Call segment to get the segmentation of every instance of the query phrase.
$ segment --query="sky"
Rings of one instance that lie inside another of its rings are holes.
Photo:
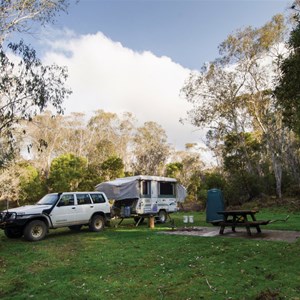
[[[278,13],[287,13],[292,1],[270,0],[211,0],[207,1],[195,0],[82,0],[76,5],[74,0],[67,14],[61,13],[54,24],[38,33],[32,42],[39,50],[45,62],[68,66],[69,72],[68,86],[74,91],[71,97],[65,102],[66,114],[73,112],[84,112],[88,115],[99,109],[120,114],[128,111],[135,115],[140,125],[148,121],[155,121],[165,129],[170,143],[180,150],[188,143],[196,142],[201,144],[205,139],[205,130],[192,127],[189,123],[182,124],[178,121],[185,116],[191,106],[179,93],[191,70],[199,70],[203,64],[218,57],[218,45],[231,33],[240,28],[248,26],[258,27],[263,25]]]

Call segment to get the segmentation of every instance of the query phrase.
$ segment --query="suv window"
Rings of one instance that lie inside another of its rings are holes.
[[[62,195],[60,200],[59,201],[58,206],[67,206],[74,205],[74,195],[72,194],[65,194],[67,195]]]
[[[90,194],[91,197],[93,201],[93,203],[105,203],[105,199],[103,195],[101,194]]]
[[[90,194],[76,194],[77,200],[77,204],[80,205],[86,204],[90,204],[92,203],[90,198],[89,195]]]

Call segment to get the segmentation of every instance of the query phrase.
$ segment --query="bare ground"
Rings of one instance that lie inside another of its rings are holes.
[[[270,230],[264,230],[263,228],[261,233],[257,233],[255,229],[251,229],[252,236],[247,235],[246,229],[237,229],[236,232],[232,232],[230,228],[226,228],[223,235],[219,235],[219,227],[187,227],[185,228],[177,228],[173,230],[161,232],[162,234],[179,235],[185,235],[203,237],[215,237],[242,238],[258,240],[282,241],[291,243],[296,242],[297,239],[300,238],[300,231]]]

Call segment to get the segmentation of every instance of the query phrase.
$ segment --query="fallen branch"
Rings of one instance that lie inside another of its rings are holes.
[[[289,218],[290,216],[289,215],[284,219],[280,219],[272,220],[268,223],[271,224],[269,223],[279,222],[277,221],[282,222],[286,222]]]
[[[206,282],[209,288],[214,292],[217,290],[212,286],[210,284],[208,281],[207,277],[206,279]]]

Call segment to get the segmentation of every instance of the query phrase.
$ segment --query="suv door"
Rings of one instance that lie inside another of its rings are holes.
[[[76,219],[76,223],[80,224],[84,224],[88,223],[94,211],[94,205],[88,193],[76,193],[77,204]]]
[[[76,212],[76,208],[74,200],[74,194],[62,194],[62,195],[60,199],[51,212],[50,217],[54,228],[55,227],[62,227],[66,226],[73,225],[75,220],[74,216]]]
[[[97,193],[93,192],[94,193],[90,193],[90,197],[91,197],[94,204],[94,211],[96,212],[100,211],[106,214],[110,214],[110,205],[105,196],[101,193]]]

